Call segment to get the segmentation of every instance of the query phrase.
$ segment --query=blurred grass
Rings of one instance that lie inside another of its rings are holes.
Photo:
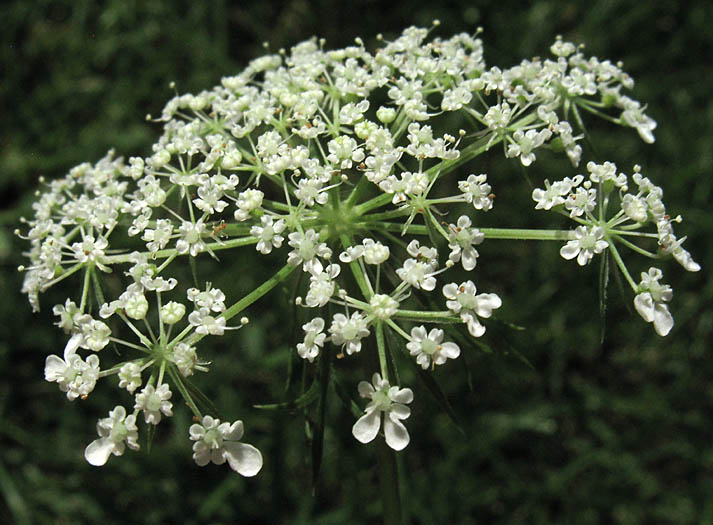
[[[308,454],[301,415],[255,411],[250,405],[281,400],[289,353],[285,325],[303,323],[278,307],[284,300],[260,301],[249,313],[253,322],[234,339],[213,343],[214,365],[205,387],[227,415],[246,420],[246,440],[260,447],[267,461],[259,477],[246,480],[221,467],[198,469],[190,459],[189,413],[177,406],[175,419],[159,428],[151,453],[128,453],[96,470],[82,458],[83,447],[94,438],[94,421],[116,403],[116,390],[102,386],[84,402],[69,403],[42,375],[45,356],[64,345],[48,311],[65,297],[53,290],[42,297],[44,311],[34,316],[19,291],[22,279],[14,272],[25,246],[12,235],[21,215],[28,215],[37,176],[60,176],[78,162],[98,160],[112,146],[122,155],[146,154],[159,130],[143,120],[146,113],[158,113],[171,94],[167,83],[177,81],[179,92],[205,90],[261,53],[263,40],[276,50],[314,35],[327,38],[327,47],[343,47],[360,35],[373,49],[377,32],[394,37],[406,24],[426,25],[439,17],[442,37],[482,25],[487,63],[505,66],[535,54],[545,55],[556,34],[586,44],[588,53],[622,62],[637,83],[633,97],[649,103],[648,111],[659,123],[655,145],[644,145],[633,130],[592,124],[599,160],[613,160],[627,173],[634,162],[664,189],[668,210],[686,218],[678,230],[688,235],[687,247],[704,268],[698,275],[687,274],[671,263],[664,270],[676,293],[672,305],[677,327],[664,341],[630,309],[630,297],[611,287],[604,344],[600,346],[596,270],[563,263],[552,245],[485,243],[475,282],[506,299],[498,318],[526,327],[521,333],[491,322],[487,340],[494,353],[465,348],[462,358],[435,373],[467,434],[462,436],[423,386],[419,388],[414,368],[403,359],[402,382],[415,386],[416,398],[408,425],[413,440],[400,459],[406,516],[414,523],[708,523],[713,521],[713,366],[709,357],[713,319],[711,182],[713,173],[712,16],[710,3],[607,1],[482,1],[464,8],[456,2],[354,2],[346,5],[324,0],[246,3],[129,0],[102,3],[41,0],[5,3],[0,9],[3,26],[0,138],[0,261],[2,265],[0,322],[0,521],[23,523],[209,523],[357,523],[378,521],[380,511],[374,449],[357,444],[349,432],[354,419],[333,395],[328,410],[322,479],[311,496]],[[491,219],[500,225],[542,220],[533,210],[526,191],[518,198],[503,182]],[[523,184],[520,167],[491,156],[478,168],[496,180]],[[557,178],[567,164],[542,157],[527,174],[535,182]],[[341,361],[335,365],[351,393],[362,374]],[[235,278],[236,267],[216,265],[214,282]],[[269,267],[264,275],[240,273],[246,290],[269,275]],[[523,365],[518,352],[534,366]]]

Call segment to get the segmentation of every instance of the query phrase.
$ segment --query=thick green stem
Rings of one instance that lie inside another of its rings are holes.
[[[377,442],[377,449],[379,469],[379,479],[382,504],[383,520],[385,525],[402,525],[401,505],[395,452],[388,447],[384,440],[379,439]]]

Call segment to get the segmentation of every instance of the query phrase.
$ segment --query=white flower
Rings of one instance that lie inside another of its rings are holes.
[[[340,267],[336,264],[330,264],[322,272],[310,275],[310,286],[305,298],[305,304],[310,307],[319,307],[323,306],[327,303],[334,293],[336,284],[335,279],[340,274]]]
[[[97,432],[100,438],[90,443],[85,450],[85,458],[90,465],[99,466],[104,465],[112,454],[118,456],[123,455],[126,445],[135,450],[139,449],[137,428],[135,415],[127,416],[124,406],[116,406],[109,414],[108,418],[100,419],[97,424]]]
[[[460,354],[460,349],[457,344],[450,342],[442,343],[444,332],[442,329],[434,328],[428,333],[423,325],[411,329],[411,336],[412,340],[405,345],[412,356],[416,356],[416,361],[423,369],[427,369],[432,361],[434,366],[444,364],[448,358],[453,359],[457,358]]]
[[[118,374],[119,380],[119,388],[125,388],[129,393],[133,393],[142,383],[141,374],[141,368],[139,364],[135,362],[126,362],[120,369]]]
[[[239,208],[235,211],[234,216],[237,221],[244,221],[248,219],[252,211],[258,208],[262,205],[264,195],[262,191],[250,188],[239,194],[236,206]]]
[[[361,397],[370,399],[363,416],[357,420],[352,429],[353,436],[362,443],[371,442],[377,435],[381,426],[382,414],[384,421],[384,433],[387,445],[397,451],[404,449],[410,441],[410,437],[406,428],[401,421],[410,417],[410,410],[406,405],[413,401],[413,391],[407,387],[402,389],[397,386],[390,386],[389,382],[381,378],[380,374],[375,373],[372,378],[372,383],[361,381],[358,386],[358,390]]]
[[[319,354],[320,350],[324,343],[326,336],[323,332],[325,324],[324,319],[317,317],[302,326],[302,328],[305,332],[305,334],[303,342],[297,344],[297,349],[299,356],[312,362]]]
[[[197,310],[195,310],[189,314],[188,319],[189,324],[196,327],[196,332],[203,335],[223,335],[226,328],[226,322],[225,318],[221,316],[217,317],[213,317],[209,308],[202,307]]]
[[[581,216],[586,213],[590,213],[596,207],[596,190],[592,188],[586,189],[582,187],[577,187],[575,193],[570,193],[564,204],[566,209],[570,210],[570,217],[572,218]]]
[[[479,254],[473,246],[482,243],[485,237],[477,228],[471,228],[471,219],[464,215],[459,217],[456,225],[452,224],[449,225],[449,247],[451,251],[448,259],[454,263],[461,261],[463,267],[466,271],[470,271],[475,268]]]
[[[181,320],[185,314],[186,308],[184,304],[173,301],[170,301],[161,307],[160,314],[161,321],[166,324],[172,325],[175,324]]]
[[[64,360],[56,355],[49,355],[46,359],[44,373],[46,381],[58,383],[61,391],[66,393],[68,399],[73,400],[79,397],[85,398],[94,388],[98,379],[100,370],[98,357],[94,354],[90,355],[85,362],[76,352],[82,340],[82,334],[75,334],[69,340],[64,351]]]
[[[466,201],[473,204],[474,208],[479,210],[486,211],[490,210],[493,205],[493,200],[491,194],[491,187],[487,182],[487,175],[483,174],[477,175],[472,174],[464,181],[459,181],[458,186]]]
[[[199,365],[205,365],[209,363],[198,363],[196,351],[195,347],[182,342],[180,342],[174,347],[172,360],[176,365],[180,373],[185,377],[192,375],[195,369],[206,371],[209,369]]]
[[[513,133],[513,138],[516,142],[509,145],[506,154],[507,157],[519,157],[523,166],[530,166],[535,159],[535,154],[531,151],[540,146],[551,137],[551,131],[545,128],[538,131],[531,129],[524,133],[519,129]]]
[[[660,269],[652,267],[647,272],[641,272],[641,281],[639,285],[639,291],[634,300],[634,304],[637,311],[646,322],[652,322],[657,333],[662,336],[667,335],[673,327],[674,321],[665,303],[671,300],[673,292],[670,286],[660,284],[659,281],[663,275]]]
[[[434,271],[433,266],[427,262],[420,262],[415,259],[409,258],[404,262],[403,267],[396,270],[397,275],[405,282],[418,289],[422,289],[426,291],[432,291],[435,287],[436,283],[436,279],[433,275]]]
[[[155,229],[145,229],[141,239],[147,242],[147,246],[148,250],[154,253],[161,249],[164,249],[170,239],[173,231],[173,226],[170,220],[164,219],[158,219],[156,222]]]
[[[172,404],[169,400],[172,394],[168,385],[164,383],[157,388],[152,385],[147,385],[140,393],[135,396],[135,409],[144,410],[144,418],[146,423],[156,425],[160,422],[162,415],[172,416]]]
[[[371,310],[374,316],[383,320],[391,318],[397,311],[399,304],[397,301],[388,295],[384,294],[374,294],[370,301]]]
[[[288,264],[296,266],[302,263],[303,270],[314,274],[322,272],[322,265],[318,258],[329,259],[332,253],[325,243],[320,243],[318,234],[311,228],[304,233],[298,232],[293,232],[288,235],[288,244],[295,249],[288,254]]]
[[[286,226],[285,221],[280,219],[275,222],[272,216],[268,215],[262,215],[261,220],[262,227],[255,225],[251,227],[250,234],[258,238],[258,242],[256,246],[257,251],[263,254],[267,254],[271,252],[273,248],[280,248],[284,239],[281,234],[284,230]]]
[[[336,345],[344,345],[346,348],[346,352],[350,355],[361,350],[361,339],[369,335],[369,331],[367,327],[367,322],[361,313],[355,312],[348,319],[344,314],[338,313],[334,315],[329,331],[332,335],[330,340]]]
[[[206,226],[201,218],[195,223],[184,221],[179,228],[180,239],[176,242],[176,249],[179,254],[189,253],[194,257],[205,250],[206,246],[202,238],[206,231]]]
[[[576,238],[567,242],[560,250],[561,257],[569,260],[577,257],[577,261],[580,266],[586,265],[592,258],[594,254],[598,254],[608,247],[608,242],[603,239],[604,233],[603,228],[597,226],[589,228],[585,226],[579,226],[574,230]]]
[[[211,283],[206,283],[206,291],[201,291],[196,288],[191,288],[187,290],[187,298],[194,303],[197,308],[205,308],[214,312],[219,313],[225,311],[226,308],[224,302],[226,297],[220,289],[216,288],[212,288]]]
[[[642,223],[646,221],[648,217],[648,207],[645,200],[637,196],[630,194],[625,194],[621,202],[621,207],[628,218],[635,222]]]
[[[492,310],[499,308],[503,304],[498,295],[491,293],[484,293],[476,295],[476,288],[473,282],[469,280],[459,285],[455,283],[451,283],[444,286],[442,291],[444,296],[448,299],[446,306],[455,313],[460,315],[461,319],[467,324],[467,328],[472,336],[479,337],[483,335],[486,330],[484,326],[480,324],[478,317],[489,318],[492,314]]]
[[[244,432],[243,423],[239,420],[231,424],[227,422],[223,423],[218,419],[205,415],[200,423],[193,424],[189,429],[190,439],[194,441],[193,450],[193,458],[198,466],[204,466],[211,462],[219,465],[227,462],[232,469],[242,475],[248,477],[256,475],[262,467],[263,461],[261,453],[251,445],[240,442]]]

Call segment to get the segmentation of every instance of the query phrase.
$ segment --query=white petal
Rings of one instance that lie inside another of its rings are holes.
[[[450,342],[446,342],[441,345],[442,347],[440,354],[448,358],[453,359],[459,357],[460,353],[460,349],[456,343]]]
[[[66,363],[62,359],[55,355],[49,355],[46,359],[44,372],[46,381],[54,382],[55,381],[62,376],[64,372],[67,367]]]
[[[656,304],[654,308],[654,327],[657,333],[662,336],[666,336],[670,331],[674,324],[673,318],[669,311],[667,306],[663,304]]]
[[[394,393],[389,396],[394,402],[399,403],[407,404],[413,402],[413,391],[409,388],[403,388]]]
[[[395,403],[390,406],[389,415],[393,420],[397,420],[406,419],[410,416],[411,412],[409,407],[400,403]]]
[[[244,433],[244,426],[242,421],[238,420],[229,426],[229,430],[224,434],[224,439],[230,440],[237,441],[241,439]]]
[[[238,442],[223,442],[224,456],[233,470],[246,477],[251,477],[257,474],[263,466],[263,459],[259,450],[251,445]]]
[[[578,255],[580,251],[579,243],[576,241],[570,241],[560,249],[560,255],[564,258],[569,260],[572,259]]]
[[[375,390],[371,383],[365,381],[361,381],[358,385],[358,391],[361,397],[370,399]]]
[[[394,421],[390,418],[386,418],[384,424],[384,431],[387,445],[397,451],[404,449],[408,444],[410,440],[408,432],[405,426],[398,421]]]
[[[374,411],[363,416],[353,425],[352,433],[355,438],[362,443],[367,443],[373,440],[379,431],[381,418],[379,411]]]
[[[634,300],[634,304],[637,311],[646,322],[654,322],[654,306],[652,297],[650,293],[646,292],[637,295]]]
[[[85,450],[85,458],[87,462],[94,466],[101,466],[105,464],[114,449],[114,443],[110,438],[106,437],[95,440],[88,445]]]
[[[74,334],[67,343],[64,352],[64,357],[65,361],[68,361],[69,357],[75,354],[77,349],[82,341],[84,337],[80,334]]]

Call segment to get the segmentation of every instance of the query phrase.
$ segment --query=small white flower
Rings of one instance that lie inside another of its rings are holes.
[[[126,362],[120,369],[118,374],[119,380],[119,388],[125,388],[129,393],[133,393],[142,383],[141,374],[141,368],[139,364],[135,362]]]
[[[305,298],[305,304],[309,307],[320,307],[325,305],[333,295],[336,285],[335,278],[340,274],[340,267],[336,264],[328,265],[322,272],[310,275],[310,286]]]
[[[214,312],[219,313],[225,311],[226,308],[224,302],[226,297],[220,289],[211,287],[211,283],[207,283],[205,292],[197,289],[198,288],[191,288],[187,290],[187,298],[194,303],[197,308],[205,308]]]
[[[625,194],[621,202],[621,207],[628,218],[635,222],[642,223],[648,219],[648,206],[645,200],[637,196],[630,194]]]
[[[572,218],[581,216],[592,211],[596,206],[596,190],[592,188],[587,189],[582,187],[577,187],[575,193],[570,193],[564,204],[566,209],[570,211],[570,217]]]
[[[647,272],[641,272],[641,281],[639,285],[639,291],[634,300],[634,304],[637,311],[646,322],[653,323],[656,331],[659,335],[664,336],[668,334],[673,327],[674,321],[665,303],[671,300],[673,292],[670,286],[660,284],[659,281],[663,275],[660,269],[652,267]]]
[[[100,419],[97,424],[97,432],[100,438],[90,443],[85,450],[85,459],[93,466],[103,466],[112,454],[118,456],[123,455],[126,445],[135,450],[139,450],[138,433],[135,414],[127,416],[124,406],[116,406],[109,414],[108,418]]]
[[[298,232],[293,232],[288,235],[288,244],[295,249],[288,254],[288,264],[295,266],[302,264],[303,270],[314,274],[322,272],[322,264],[317,257],[325,259],[329,259],[332,253],[325,243],[320,243],[318,234],[311,228],[304,233]]]
[[[475,268],[479,254],[474,246],[482,243],[485,237],[477,228],[471,228],[471,219],[464,215],[459,217],[456,225],[452,224],[449,225],[449,247],[451,251],[448,259],[454,263],[461,261],[463,267],[466,271],[470,271]]]
[[[206,226],[201,218],[195,223],[184,221],[179,228],[180,239],[176,243],[176,249],[179,254],[189,253],[194,257],[206,249],[206,245],[202,238],[206,233]]]
[[[224,317],[213,317],[209,308],[202,307],[197,310],[195,310],[189,314],[188,319],[189,324],[196,327],[196,332],[203,335],[215,335],[222,336],[226,328],[226,321]]]
[[[434,269],[430,263],[417,261],[416,259],[409,258],[404,262],[403,267],[396,270],[397,275],[405,282],[418,289],[422,289],[426,291],[432,291],[435,287],[436,283],[436,279],[433,275]]]
[[[492,310],[499,308],[502,304],[500,297],[492,293],[484,293],[476,295],[476,288],[473,282],[469,280],[459,285],[455,283],[451,283],[444,286],[442,291],[447,300],[446,305],[453,312],[460,315],[461,319],[465,322],[471,335],[475,337],[481,337],[486,330],[477,317],[489,318],[492,314]]]
[[[524,133],[519,129],[513,133],[513,138],[515,142],[509,145],[506,154],[507,157],[520,157],[521,164],[526,167],[531,165],[534,161],[536,157],[532,150],[541,146],[544,142],[550,138],[552,133],[549,129],[545,128],[538,131],[531,129]]]
[[[189,435],[191,440],[195,441],[193,448],[193,458],[197,465],[204,466],[211,462],[220,465],[227,461],[231,469],[244,476],[249,477],[256,475],[262,467],[263,461],[260,451],[251,445],[240,442],[244,432],[243,423],[239,420],[231,424],[227,422],[223,423],[218,419],[205,415],[200,423],[193,424],[189,429]]]
[[[280,219],[275,222],[272,216],[264,214],[261,218],[261,226],[255,225],[251,227],[250,234],[258,238],[259,240],[256,246],[257,251],[263,254],[270,254],[273,248],[281,248],[284,238],[281,234],[284,230],[286,226],[285,221]]]
[[[146,423],[156,425],[160,422],[162,415],[168,416],[172,416],[172,404],[169,400],[172,395],[168,385],[164,383],[157,388],[152,385],[147,385],[140,393],[135,396],[135,409],[144,410],[144,418]]]
[[[457,358],[460,354],[460,349],[457,344],[450,342],[442,343],[444,332],[442,329],[434,328],[428,333],[423,325],[411,329],[411,336],[412,340],[405,345],[412,356],[416,356],[416,361],[423,369],[427,369],[433,361],[433,366],[444,364],[448,358],[453,359]]]
[[[205,365],[209,363],[198,363],[196,351],[195,347],[182,342],[180,342],[173,348],[173,361],[176,365],[180,373],[185,377],[191,376],[195,369],[206,371],[208,369],[200,365]]]
[[[403,450],[409,443],[410,437],[406,428],[401,421],[410,417],[410,410],[406,405],[413,401],[413,391],[407,387],[402,389],[397,386],[390,386],[389,382],[381,378],[380,374],[375,373],[372,378],[372,383],[361,381],[358,386],[359,395],[370,400],[365,410],[365,414],[357,420],[352,429],[353,436],[362,443],[371,442],[379,432],[383,415],[384,433],[387,445],[397,451]]]
[[[73,400],[79,397],[84,398],[93,391],[99,376],[99,358],[94,354],[88,356],[85,362],[76,352],[82,340],[81,334],[75,334],[69,340],[64,351],[64,360],[56,355],[49,355],[46,359],[44,373],[46,381],[58,383],[61,391],[66,393],[68,399]]]
[[[370,305],[373,315],[379,319],[385,320],[390,318],[397,312],[399,304],[397,301],[388,295],[384,294],[374,294],[370,301]]]
[[[493,205],[493,200],[491,194],[491,187],[487,182],[487,175],[483,174],[477,175],[472,174],[464,181],[459,181],[458,186],[466,201],[473,204],[474,208],[479,210],[486,211],[490,210]]]
[[[330,340],[336,345],[344,345],[348,355],[361,351],[361,339],[369,335],[370,332],[367,327],[367,322],[360,312],[354,312],[349,319],[344,314],[338,313],[334,315],[329,331],[332,335]]]
[[[598,226],[588,228],[585,226],[579,226],[574,230],[576,238],[567,242],[560,250],[561,257],[569,260],[576,257],[579,265],[584,266],[593,258],[594,254],[599,254],[610,245],[603,239],[604,235],[604,229]]]
[[[325,324],[324,319],[317,317],[302,326],[302,328],[305,332],[305,334],[303,342],[297,344],[297,349],[299,356],[312,362],[319,354],[320,350],[324,343],[326,336],[323,332]]]
[[[236,204],[238,209],[235,211],[234,216],[237,221],[244,221],[248,219],[252,211],[258,208],[262,205],[264,194],[262,191],[250,188],[239,194]]]
[[[166,324],[172,325],[178,323],[183,317],[185,315],[186,309],[185,305],[174,301],[170,301],[161,307],[160,314],[161,321]]]

